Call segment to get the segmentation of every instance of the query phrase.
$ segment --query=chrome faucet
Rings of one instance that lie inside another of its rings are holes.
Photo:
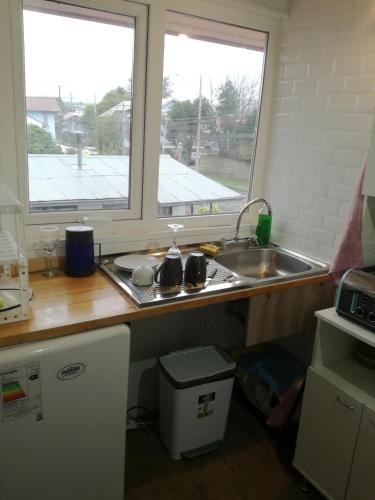
[[[233,239],[237,243],[239,239],[239,232],[242,218],[245,212],[248,211],[249,207],[257,203],[262,203],[266,206],[268,211],[268,215],[272,215],[272,210],[271,206],[267,200],[263,198],[258,198],[251,200],[246,204],[244,206],[241,210],[240,212],[237,220],[236,227]]]

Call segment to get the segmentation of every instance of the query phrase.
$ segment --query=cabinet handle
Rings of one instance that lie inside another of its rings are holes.
[[[337,401],[344,407],[350,410],[354,410],[356,408],[352,405],[350,405],[342,401],[339,396],[336,396]]]

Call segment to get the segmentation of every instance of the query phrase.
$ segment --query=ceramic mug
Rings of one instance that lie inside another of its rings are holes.
[[[153,282],[154,276],[154,272],[152,268],[148,266],[142,265],[136,267],[135,268],[132,273],[132,281],[135,285],[140,286],[144,286],[151,285]]]
[[[207,264],[205,256],[202,252],[192,252],[189,256],[186,263],[185,268],[184,281],[188,284],[196,285],[204,283],[206,279],[206,274]]]
[[[177,255],[166,255],[163,262],[155,272],[154,278],[156,282],[159,282],[158,279],[159,273],[160,275],[160,286],[172,286],[181,285],[182,281],[183,271],[181,257]]]

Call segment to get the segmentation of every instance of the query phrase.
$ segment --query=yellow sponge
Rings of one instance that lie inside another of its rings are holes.
[[[213,256],[217,255],[220,251],[220,248],[217,246],[212,244],[206,243],[204,244],[203,244],[199,247],[201,251],[207,255]]]

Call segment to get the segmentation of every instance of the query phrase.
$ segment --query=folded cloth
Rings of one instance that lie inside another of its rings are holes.
[[[337,285],[342,275],[346,270],[363,265],[362,232],[362,223],[364,199],[362,192],[363,183],[366,166],[366,162],[364,162],[361,168],[360,174],[355,189],[353,198],[341,239],[329,272]]]
[[[296,379],[293,383],[287,390],[280,398],[280,402],[273,410],[266,423],[271,426],[276,427],[282,428],[289,418],[293,418],[292,411],[298,397],[304,381],[304,377],[299,379]]]

